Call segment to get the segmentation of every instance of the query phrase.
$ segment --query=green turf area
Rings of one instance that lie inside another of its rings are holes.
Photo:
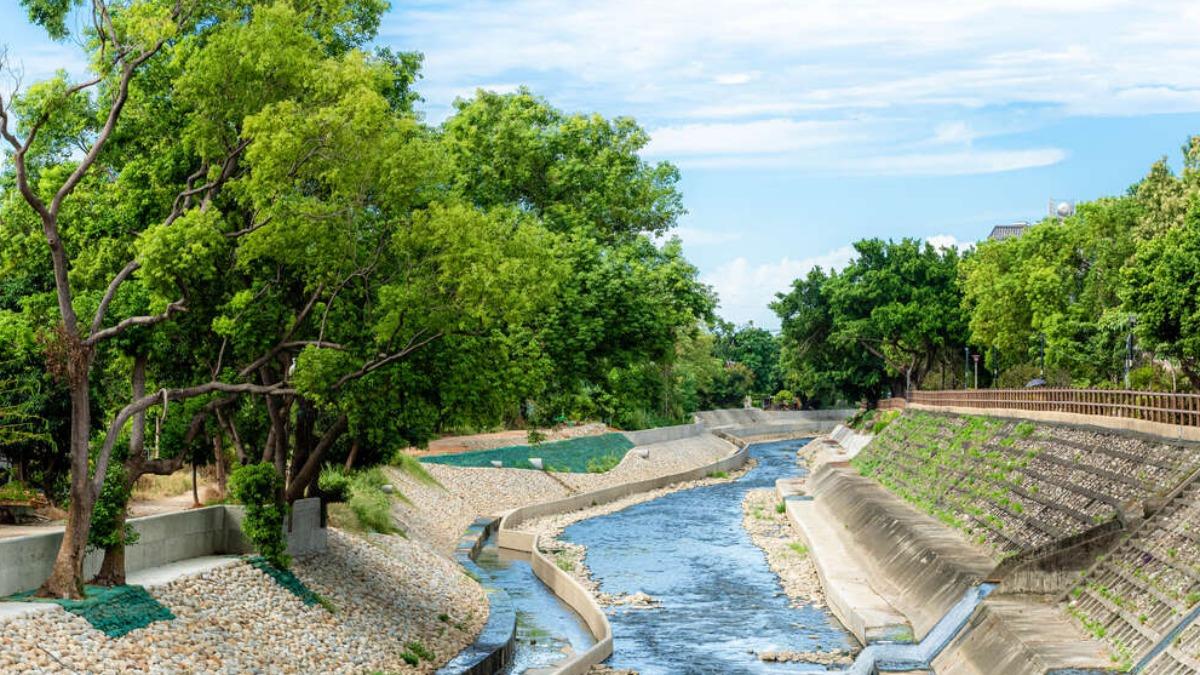
[[[48,602],[60,605],[65,610],[79,616],[87,621],[95,628],[111,638],[117,638],[157,621],[170,620],[175,618],[172,612],[148,593],[144,587],[136,585],[105,587],[87,585],[85,589],[85,598],[81,600],[71,600],[33,597],[32,592],[10,596],[9,601]]]
[[[440,455],[423,458],[422,462],[467,467],[491,467],[494,460],[500,460],[506,468],[533,468],[527,460],[531,457],[541,457],[547,470],[579,473],[605,471],[615,465],[614,456],[617,462],[634,445],[621,433],[609,433],[600,435],[543,443],[537,446],[522,445],[448,455]]]

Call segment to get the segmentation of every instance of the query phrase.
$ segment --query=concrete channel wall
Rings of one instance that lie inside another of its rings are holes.
[[[530,553],[532,572],[561,599],[583,618],[596,640],[595,644],[587,650],[573,655],[552,670],[559,675],[583,675],[594,665],[606,660],[613,651],[612,630],[606,615],[588,591],[538,549],[538,534],[516,530],[520,523],[543,516],[570,512],[613,501],[632,494],[644,492],[676,483],[703,478],[712,473],[740,468],[748,460],[748,451],[745,443],[717,434],[734,444],[737,450],[727,457],[711,464],[683,472],[607,488],[545,503],[518,508],[502,517],[496,543],[501,547]]]
[[[129,523],[139,534],[138,542],[126,548],[126,571],[134,572],[186,559],[215,554],[236,554],[252,552],[252,548],[241,531],[242,507],[219,505],[196,509],[131,519]],[[0,539],[0,597],[31,590],[41,585],[50,574],[63,536],[61,531]],[[284,525],[288,533],[289,553],[298,554],[318,551],[325,549],[327,532],[320,522],[320,499],[313,498],[295,501],[290,525]],[[99,569],[104,554],[99,550],[87,555],[84,566],[84,579],[90,579]]]
[[[705,427],[701,422],[691,424],[654,428],[645,430],[620,432],[636,446],[647,445],[678,440],[698,436],[705,432]]]

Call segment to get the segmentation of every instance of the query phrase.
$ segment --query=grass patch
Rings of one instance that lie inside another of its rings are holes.
[[[729,473],[726,471],[716,471],[712,472],[707,473],[707,478],[725,479],[729,477]]]
[[[420,461],[427,464],[442,464],[464,467],[491,467],[493,461],[500,461],[506,468],[534,468],[527,460],[531,457],[541,457],[545,466],[571,473],[584,473],[590,471],[590,466],[600,466],[596,462],[611,456],[622,457],[634,445],[621,433],[608,433],[540,444],[535,447],[527,445],[510,446],[488,450],[424,457]]]
[[[164,476],[148,474],[139,477],[134,486],[131,499],[140,501],[167,498],[181,495],[192,491],[191,468],[186,468]]]
[[[392,457],[390,465],[407,475],[412,477],[422,484],[444,488],[438,480],[427,471],[420,460],[402,451],[397,453]]]
[[[382,490],[387,481],[381,470],[376,468],[355,473],[350,482],[350,498],[348,504],[349,508],[363,528],[369,531],[385,534],[392,534],[398,532],[391,515],[392,500],[390,496]]]
[[[567,554],[559,552],[555,558],[555,563],[558,568],[566,572],[573,572],[576,567],[575,563]]]
[[[796,542],[788,543],[788,548],[798,555],[804,557],[808,555],[809,551],[808,547],[800,543]]]
[[[614,468],[621,462],[622,456],[615,453],[611,454],[589,459],[587,463],[587,471],[590,473],[606,473]]]
[[[775,509],[777,514],[782,514],[786,512],[786,503],[782,501],[777,503]]]

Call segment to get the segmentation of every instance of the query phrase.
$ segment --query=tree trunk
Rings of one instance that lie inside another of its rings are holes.
[[[227,481],[225,468],[224,453],[222,442],[222,436],[220,432],[213,434],[213,448],[219,497],[220,499],[224,499],[227,493]]]
[[[125,527],[127,516],[126,510],[122,509],[116,519],[116,544],[105,550],[100,570],[92,581],[94,585],[107,586],[124,585],[126,581],[125,554]],[[144,471],[145,450],[144,446],[145,430],[145,412],[139,412],[133,416],[130,438],[129,452],[124,464],[125,489],[128,494]],[[145,395],[145,375],[146,357],[140,354],[135,356],[131,382],[131,390],[135,400]]]
[[[71,413],[71,483],[65,530],[50,576],[38,591],[37,596],[78,599],[83,597],[83,564],[86,551],[87,535],[97,495],[92,489],[89,473],[90,396],[88,384],[89,354],[74,336],[68,336]]]
[[[344,467],[346,471],[350,471],[353,467],[354,463],[356,460],[360,445],[358,439],[354,438],[351,442],[351,446]]]

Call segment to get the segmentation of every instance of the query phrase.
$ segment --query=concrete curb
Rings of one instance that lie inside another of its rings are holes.
[[[612,654],[613,642],[611,626],[605,613],[588,591],[570,575],[557,567],[551,559],[539,550],[537,534],[515,530],[519,524],[536,517],[570,512],[677,483],[702,478],[714,472],[737,469],[746,463],[749,455],[746,443],[721,432],[713,433],[732,443],[738,449],[729,456],[716,462],[683,472],[607,488],[562,499],[514,509],[501,517],[497,539],[498,545],[504,548],[531,553],[530,563],[535,575],[569,606],[583,618],[596,640],[595,644],[587,650],[573,655],[549,671],[561,675],[583,675],[594,665],[602,662]]]
[[[478,580],[484,588],[488,602],[488,620],[475,641],[437,671],[437,675],[491,675],[502,671],[511,661],[515,647],[516,633],[516,613],[510,597],[504,590],[491,584],[490,574],[475,564],[475,560],[487,539],[500,523],[498,518],[481,517],[470,526],[456,547],[455,556],[460,565]]]

